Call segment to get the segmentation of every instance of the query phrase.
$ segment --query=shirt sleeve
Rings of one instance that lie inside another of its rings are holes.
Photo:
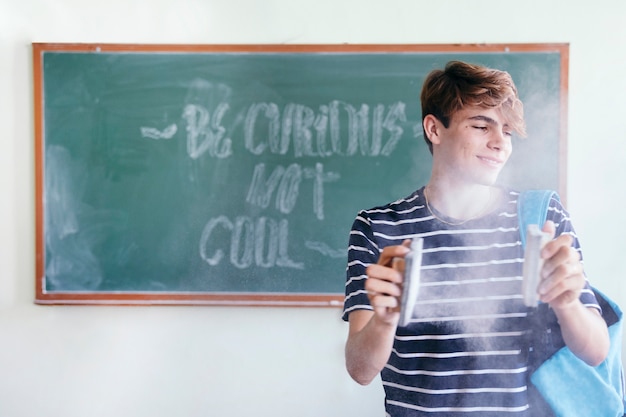
[[[350,312],[357,310],[372,310],[365,288],[365,281],[367,278],[366,270],[368,266],[377,262],[379,257],[380,251],[373,237],[373,233],[370,220],[365,211],[360,211],[353,223],[349,238],[348,255],[348,261],[346,271],[345,295],[343,315],[343,320],[347,322]]]

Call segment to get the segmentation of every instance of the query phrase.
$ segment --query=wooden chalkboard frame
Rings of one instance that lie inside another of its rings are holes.
[[[46,250],[45,245],[46,233],[44,221],[44,174],[45,160],[44,145],[45,141],[44,118],[45,106],[43,88],[44,71],[43,64],[43,53],[52,51],[67,52],[179,53],[277,53],[281,54],[316,53],[358,54],[363,53],[479,53],[551,52],[560,54],[560,99],[558,158],[558,190],[562,199],[566,199],[567,107],[569,60],[569,45],[557,43],[489,44],[410,44],[376,45],[372,44],[350,45],[345,44],[309,45],[234,45],[230,44],[212,45],[118,44],[91,44],[33,43],[34,111],[35,166],[36,280],[35,303],[45,305],[61,304],[66,305],[88,304],[97,305],[212,305],[253,306],[314,307],[342,307],[344,294],[272,293],[242,292],[228,293],[144,292],[135,291],[121,292],[74,292],[70,291],[52,292],[46,290],[45,262]],[[343,273],[338,271],[338,280]]]

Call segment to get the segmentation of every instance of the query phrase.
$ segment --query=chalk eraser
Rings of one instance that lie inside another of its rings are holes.
[[[403,289],[401,298],[399,326],[404,326],[408,325],[412,316],[419,292],[420,280],[420,275],[422,260],[423,238],[417,237],[412,239],[410,251],[405,257],[405,269],[403,281]]]
[[[549,234],[541,231],[538,225],[532,224],[527,226],[526,237],[526,244],[524,257],[522,289],[524,304],[529,307],[536,307],[539,301],[538,288],[540,281],[540,275],[543,264],[543,260],[540,256],[540,251],[550,238]]]

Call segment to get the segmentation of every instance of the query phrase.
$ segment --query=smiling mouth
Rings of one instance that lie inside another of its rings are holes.
[[[477,157],[483,162],[491,166],[496,167],[501,167],[503,164],[505,162],[499,159],[485,157],[479,156]]]

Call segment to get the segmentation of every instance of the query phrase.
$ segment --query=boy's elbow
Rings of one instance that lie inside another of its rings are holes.
[[[356,351],[349,341],[346,345],[345,358],[346,369],[351,378],[360,385],[365,386],[370,384],[380,372],[372,362],[367,353]]]
[[[363,386],[369,385],[373,380],[376,375],[372,376],[367,373],[363,372],[363,367],[358,365],[348,363],[347,361],[346,366],[347,372],[354,381]]]
[[[608,355],[610,347],[610,342],[607,337],[606,342],[599,346],[587,355],[587,357],[583,359],[589,366],[595,367],[603,363],[606,359]]]
[[[606,355],[603,356],[599,355],[595,355],[595,356],[583,359],[586,364],[592,367],[596,367],[603,363],[606,358]]]

